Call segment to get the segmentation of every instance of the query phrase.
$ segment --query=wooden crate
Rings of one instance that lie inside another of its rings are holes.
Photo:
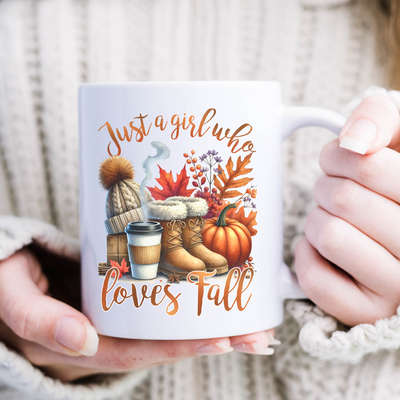
[[[127,236],[124,232],[123,234],[119,234],[107,235],[107,267],[111,267],[110,260],[117,261],[120,265],[123,258],[125,260],[128,266],[129,264],[129,259],[127,243]]]

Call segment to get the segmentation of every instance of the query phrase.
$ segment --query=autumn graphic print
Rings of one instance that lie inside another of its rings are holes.
[[[252,153],[243,158],[238,157],[235,164],[230,156],[224,168],[222,164],[223,160],[215,150],[209,150],[197,158],[195,150],[183,154],[183,166],[174,179],[172,171],[167,172],[158,164],[159,176],[156,180],[159,186],[148,187],[144,191],[134,180],[134,168],[130,161],[120,156],[107,158],[100,166],[99,177],[104,189],[108,190],[106,201],[107,258],[107,262],[99,264],[99,274],[105,274],[109,268],[118,268],[118,278],[125,276],[134,279],[155,279],[158,272],[165,274],[170,282],[178,282],[194,271],[215,271],[216,276],[223,274],[235,267],[241,270],[255,267],[251,256],[252,238],[258,232],[255,228],[257,211],[255,202],[257,190],[250,175],[252,170],[249,166]],[[192,174],[190,179],[187,170]]]
[[[105,223],[107,250],[107,260],[98,263],[98,274],[104,277],[103,294],[103,308],[108,309],[105,299],[120,279],[144,282],[165,281],[166,296],[171,285],[180,283],[191,284],[208,286],[211,278],[224,278],[225,283],[234,282],[233,287],[225,285],[229,290],[249,285],[254,277],[255,263],[252,256],[252,237],[256,235],[256,203],[257,189],[252,177],[251,158],[255,151],[250,141],[241,144],[247,148],[248,155],[236,155],[242,132],[246,128],[248,133],[253,129],[250,124],[244,124],[229,137],[230,128],[225,131],[216,124],[211,134],[219,141],[228,140],[227,145],[232,155],[225,161],[219,151],[211,148],[199,153],[194,149],[176,155],[162,141],[151,141],[151,145],[156,151],[156,155],[149,155],[141,162],[134,163],[121,155],[121,142],[130,142],[136,132],[136,141],[140,143],[150,132],[152,125],[146,126],[145,122],[148,115],[139,114],[140,127],[134,126],[135,119],[129,123],[131,134],[125,126],[122,134],[117,128],[115,133],[109,121],[99,128],[99,133],[105,126],[112,140],[107,148],[109,155],[99,166],[99,180],[106,192],[106,216]],[[190,136],[202,138],[211,128],[205,126],[216,114],[216,109],[209,109],[203,115],[199,129],[195,132],[194,115],[188,118],[189,123],[185,125],[186,113],[182,124],[175,115],[170,122],[175,125],[171,135],[172,140],[178,139],[182,131],[190,130]],[[173,157],[182,159],[181,169],[167,171],[162,163]],[[161,115],[155,119],[155,126],[162,131],[169,125]],[[135,173],[139,167],[146,177],[139,183],[135,181]],[[209,299],[220,305],[222,300],[210,294]],[[117,155],[113,155],[111,146],[114,142],[118,150]],[[159,169],[153,181],[153,169]],[[198,307],[199,316],[201,312],[201,301]]]

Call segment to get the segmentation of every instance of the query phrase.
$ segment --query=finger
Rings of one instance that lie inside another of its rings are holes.
[[[92,366],[85,361],[93,358],[87,357],[73,357],[57,353],[37,343],[25,340],[18,336],[6,325],[0,319],[0,337],[2,341],[12,348],[17,350],[23,354],[28,361],[34,365],[39,366],[48,375],[63,381],[72,381],[87,376],[100,373],[119,373],[122,371],[114,367],[110,367],[108,364],[102,365],[97,362],[91,362]],[[152,365],[159,364],[141,360],[139,367],[143,368]],[[180,359],[176,358],[164,362],[175,362]]]
[[[201,355],[215,355],[222,354],[232,351],[234,346],[241,343],[255,342],[262,343],[263,348],[267,348],[270,340],[275,344],[280,344],[273,337],[273,330],[246,335],[242,335],[230,338],[178,341],[162,341],[122,339],[100,336],[99,349],[95,356],[88,358],[77,358],[65,356],[52,352],[38,345],[27,342],[18,345],[27,357],[33,364],[41,366],[56,366],[64,363],[76,366],[75,372],[65,371],[58,368],[50,368],[54,373],[58,372],[64,379],[76,379],[73,377],[87,375],[95,372],[110,373],[143,368],[162,363],[175,361],[189,357],[193,357]],[[259,354],[273,354],[273,349],[266,353],[256,353]]]
[[[386,302],[382,301],[382,297],[376,295],[361,285],[356,283],[346,272],[338,268],[322,257],[314,247],[309,243],[307,239],[303,239],[297,244],[295,252],[295,267],[300,286],[303,291],[312,301],[329,314],[337,318],[344,323],[351,326],[361,323],[375,323],[378,319],[389,317],[395,313],[398,302]]]
[[[400,154],[391,149],[385,148],[376,153],[364,156],[349,152],[337,147],[337,140],[327,144],[323,149],[321,153],[319,162],[321,167],[326,174],[333,176],[348,178],[400,204],[400,186],[398,183],[398,171],[400,171]]]
[[[78,365],[74,365],[68,362],[70,359],[79,359],[81,357],[73,357],[54,352],[43,346],[31,341],[25,340],[18,336],[6,325],[0,319],[0,337],[2,342],[23,354],[26,359],[32,364],[38,366],[50,376],[63,381],[71,381],[86,376],[101,372],[103,371],[93,368],[81,367]]]
[[[391,293],[399,293],[398,289],[400,282],[400,262],[384,248],[356,228],[345,221],[330,214],[318,206],[308,215],[305,226],[305,233],[307,238],[310,243],[321,255],[347,272],[356,280],[374,292],[387,295]]]
[[[126,371],[145,368],[154,365],[170,362],[174,362],[185,358],[206,355],[217,355],[227,353],[233,351],[229,338],[202,339],[196,340],[137,340],[108,337],[100,335],[99,346],[97,353],[92,357],[74,357],[63,355],[36,347],[27,351],[35,364],[40,366],[62,364],[70,364],[84,368],[90,371],[96,371],[106,373]]]
[[[396,257],[400,259],[400,208],[398,204],[368,189],[349,179],[322,175],[318,180],[314,188],[314,198],[320,207],[332,214],[346,221],[384,247]]]
[[[271,355],[274,353],[274,349],[267,346],[274,344],[280,344],[280,341],[277,341],[273,336],[273,329],[268,331],[263,331],[251,334],[242,335],[231,337],[231,345],[235,351],[251,354],[267,355]]]
[[[121,339],[102,336],[100,341],[98,354],[91,359],[86,360],[89,366],[93,367],[99,364],[105,366],[115,369],[124,370],[143,367],[143,364],[148,365],[156,364],[191,357],[209,355],[218,355],[228,353],[233,351],[229,338],[202,339],[196,340],[141,340]]]
[[[97,352],[98,338],[97,333],[88,320],[83,314],[68,305],[43,294],[43,289],[47,288],[43,282],[43,278],[36,279],[40,274],[40,267],[35,257],[30,252],[23,250],[6,260],[0,262],[0,318],[21,338],[38,343],[54,351],[71,355],[93,355]]]
[[[384,147],[389,146],[395,149],[399,147],[400,140],[399,117],[399,112],[395,104],[389,99],[382,95],[372,95],[363,100],[347,121],[342,130],[339,136],[340,146],[344,148],[360,154],[370,154],[376,152]]]

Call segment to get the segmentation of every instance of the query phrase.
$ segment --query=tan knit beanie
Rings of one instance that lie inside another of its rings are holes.
[[[106,215],[105,226],[108,233],[113,234],[124,233],[125,228],[129,222],[140,221],[144,221],[145,217],[141,206],[140,191],[140,185],[133,180],[134,176],[134,170],[130,161],[122,157],[111,157],[102,162],[99,169],[99,178],[102,185],[108,192],[106,200]],[[152,200],[148,192],[145,192],[147,202]]]

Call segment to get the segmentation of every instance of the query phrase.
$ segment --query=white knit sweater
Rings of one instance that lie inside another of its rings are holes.
[[[156,0],[152,1],[134,0],[57,0],[0,0],[0,213],[17,215],[0,217],[0,260],[33,241],[66,257],[78,258],[78,170],[77,85],[86,82],[157,80],[279,80],[283,86],[284,100],[287,105],[323,106],[337,111],[371,85],[383,86],[387,50],[380,39],[379,19],[384,18],[373,0]],[[86,384],[64,384],[47,377],[16,353],[0,343],[0,399],[155,399],[159,400],[198,399],[326,399],[379,400],[400,397],[400,353],[400,314],[372,325],[360,325],[346,331],[339,323],[310,302],[289,301],[285,322],[276,329],[276,337],[282,341],[273,356],[254,356],[237,353],[192,359],[143,371],[91,380]],[[313,206],[311,190],[319,174],[318,155],[323,145],[333,139],[333,134],[323,130],[309,128],[296,133],[284,144],[285,260],[292,265],[294,246],[302,235],[305,216]],[[384,92],[400,104],[397,92]]]

